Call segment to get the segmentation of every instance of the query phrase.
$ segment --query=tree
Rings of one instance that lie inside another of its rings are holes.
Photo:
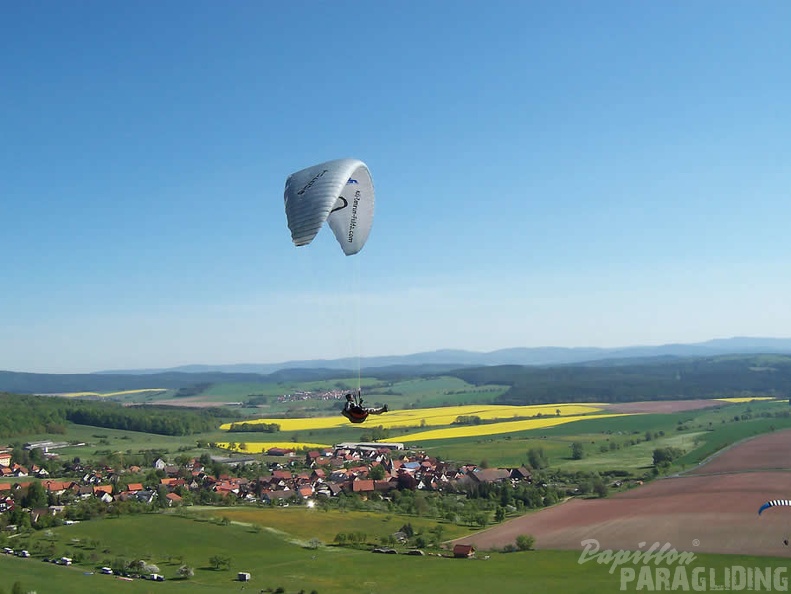
[[[398,530],[403,533],[408,537],[406,538],[411,538],[415,535],[414,530],[410,523],[406,523]]]
[[[368,473],[368,478],[374,480],[383,480],[385,476],[385,469],[383,465],[379,464],[371,467]]]
[[[432,543],[435,546],[439,546],[443,539],[445,528],[442,524],[437,524],[428,530],[432,537]]]
[[[210,565],[216,570],[225,569],[230,569],[231,561],[230,557],[219,555],[214,555],[209,560]]]
[[[572,460],[579,460],[583,458],[585,454],[584,445],[580,442],[576,441],[571,444]]]
[[[529,466],[535,470],[546,468],[550,464],[543,448],[539,447],[539,448],[530,448],[527,453]]]
[[[118,575],[124,573],[127,569],[128,562],[123,557],[117,557],[111,562],[110,566],[114,574]]]
[[[525,534],[517,536],[516,541],[516,546],[518,550],[523,551],[533,550],[535,543],[535,536],[528,534]]]
[[[37,481],[33,481],[28,487],[26,495],[23,499],[23,506],[33,509],[46,507],[48,504],[48,499],[47,494],[42,484]]]
[[[672,447],[666,447],[664,448],[656,448],[653,452],[653,463],[655,467],[660,468],[668,467],[672,462],[683,454],[683,450]]]
[[[605,481],[600,477],[596,477],[593,481],[592,490],[598,497],[603,498],[607,496],[609,491],[609,488]]]
[[[194,570],[191,566],[183,565],[178,569],[178,575],[184,579],[188,579],[194,577]]]

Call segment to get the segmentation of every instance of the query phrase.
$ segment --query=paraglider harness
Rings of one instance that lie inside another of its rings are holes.
[[[342,414],[348,418],[353,423],[363,423],[367,418],[369,413],[362,407],[362,400],[359,389],[356,400],[353,393],[346,393],[346,399],[347,401],[343,409]]]
[[[369,414],[381,414],[388,411],[387,405],[377,409],[366,408],[362,407],[363,401],[361,397],[360,390],[358,390],[356,400],[353,393],[346,393],[346,403],[341,413],[353,423],[362,423],[368,418]]]

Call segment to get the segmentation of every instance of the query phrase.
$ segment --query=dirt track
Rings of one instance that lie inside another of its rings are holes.
[[[732,447],[708,463],[683,476],[658,480],[606,499],[581,500],[577,499],[515,519],[455,542],[473,543],[479,549],[500,548],[515,541],[519,534],[531,534],[536,537],[536,548],[559,549],[582,549],[581,541],[592,538],[598,540],[603,549],[639,549],[639,543],[667,542],[680,551],[791,556],[791,547],[783,546],[782,539],[791,538],[791,512],[781,508],[771,518],[767,512],[760,517],[756,513],[761,504],[770,499],[791,497],[791,431],[783,431],[755,438]]]

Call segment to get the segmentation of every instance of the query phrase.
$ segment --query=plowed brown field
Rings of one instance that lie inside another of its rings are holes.
[[[776,508],[758,516],[756,511],[763,502],[776,498],[791,498],[791,431],[783,431],[754,438],[731,447],[692,471],[680,476],[664,478],[605,499],[573,499],[559,505],[532,513],[456,541],[473,544],[480,549],[497,549],[515,542],[517,535],[530,534],[536,537],[536,547],[547,549],[582,549],[584,539],[597,539],[602,549],[638,550],[642,542],[646,548],[656,542],[669,543],[678,551],[786,556],[791,557],[791,548],[781,542],[791,536],[791,508]]]

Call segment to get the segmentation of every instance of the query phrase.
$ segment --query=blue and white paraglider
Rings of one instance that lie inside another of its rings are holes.
[[[791,500],[783,499],[776,500],[771,500],[761,505],[758,511],[759,516],[766,510],[773,507],[791,507]],[[787,537],[783,539],[783,544],[788,547],[789,544],[789,538]]]

